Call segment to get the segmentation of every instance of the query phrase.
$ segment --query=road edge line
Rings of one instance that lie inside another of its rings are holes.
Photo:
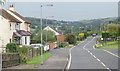
[[[102,50],[118,58],[120,58],[119,56],[107,50],[104,49]]]
[[[68,63],[66,69],[68,71],[70,68],[72,59],[71,56],[71,52],[74,47],[75,47],[77,46],[73,46],[73,47],[69,49],[69,50]],[[82,41],[82,42],[77,45],[84,43],[83,42],[85,41]]]

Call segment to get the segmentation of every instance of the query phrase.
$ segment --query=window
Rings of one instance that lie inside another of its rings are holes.
[[[11,22],[10,24],[10,31],[11,29]]]
[[[11,38],[10,40],[10,44],[12,42]]]
[[[20,23],[16,23],[15,28],[16,30],[20,30]]]
[[[25,44],[27,44],[27,37],[25,37]]]

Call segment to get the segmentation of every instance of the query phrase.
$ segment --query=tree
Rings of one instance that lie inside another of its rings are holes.
[[[120,25],[118,24],[117,24],[111,23],[113,24],[108,24],[106,28],[106,30],[110,35],[110,37],[115,38],[118,36],[119,32]]]
[[[75,45],[77,41],[76,36],[73,34],[68,34],[67,33],[66,38],[65,40],[70,44],[74,44]]]
[[[43,45],[46,41],[46,32],[47,32],[47,42],[52,42],[56,41],[56,37],[54,33],[50,31],[43,31],[42,30],[43,41]],[[41,31],[38,31],[36,34],[32,35],[32,41],[35,41],[32,43],[41,43]]]
[[[84,38],[85,33],[84,35],[84,33],[80,33],[78,36],[80,40],[83,40]]]

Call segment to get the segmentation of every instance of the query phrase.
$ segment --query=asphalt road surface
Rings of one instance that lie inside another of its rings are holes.
[[[72,48],[71,49],[71,60],[70,69],[68,70],[78,69],[82,71],[84,70],[89,71],[89,70],[93,71],[91,70],[98,71],[98,70],[102,71],[106,70],[107,71],[118,71],[118,63],[119,55],[118,57],[117,52],[112,53],[111,51],[108,52],[102,49],[97,49],[93,47],[95,45],[97,37],[90,37],[88,38],[82,42],[78,45]]]

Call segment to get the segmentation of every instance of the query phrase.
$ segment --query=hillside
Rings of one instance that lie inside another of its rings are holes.
[[[96,31],[94,30],[99,31],[101,23],[102,24],[104,24],[112,22],[116,22],[117,20],[117,18],[116,17],[112,17],[110,18],[104,18],[96,19],[88,20],[74,21],[63,21],[51,20],[47,19],[47,22],[48,26],[52,27],[53,29],[58,30],[66,34],[67,33],[74,32],[79,33],[81,31]],[[40,18],[38,18],[26,17],[26,19],[28,19],[31,23],[31,27],[32,31],[34,32],[36,31],[33,31],[35,29],[39,30],[40,26]],[[43,29],[46,25],[46,19],[43,19]]]

